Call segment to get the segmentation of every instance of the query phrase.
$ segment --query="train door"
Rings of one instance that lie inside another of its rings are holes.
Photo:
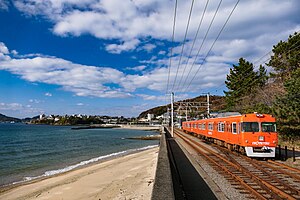
[[[237,144],[241,144],[241,139],[242,127],[242,123],[238,123],[238,127],[237,130],[238,128],[237,137]]]

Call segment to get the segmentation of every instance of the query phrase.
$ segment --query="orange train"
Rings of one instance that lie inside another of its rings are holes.
[[[193,121],[187,121],[182,123],[182,128],[185,132],[189,132],[195,134],[200,137],[206,138],[212,141],[217,144],[227,147],[232,150],[236,150],[241,152],[245,152],[247,156],[252,157],[275,157],[275,149],[278,143],[278,139],[276,131],[276,126],[275,119],[273,116],[266,114],[259,114],[256,113],[252,114],[247,114],[231,116],[212,118]]]

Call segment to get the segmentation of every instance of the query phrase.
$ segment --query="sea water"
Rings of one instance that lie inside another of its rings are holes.
[[[131,140],[126,138],[157,134],[157,132],[149,131],[122,129],[88,129],[72,130],[70,126],[26,125],[28,124],[0,124],[0,186],[12,184],[61,173],[99,161],[116,156],[128,154],[128,153],[154,147],[158,145],[158,141],[154,140]]]

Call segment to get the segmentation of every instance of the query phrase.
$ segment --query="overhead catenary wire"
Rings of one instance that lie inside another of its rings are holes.
[[[170,56],[168,70],[168,77],[167,81],[166,94],[168,94],[169,85],[170,81],[170,75],[172,63],[173,50],[173,46],[171,46],[170,52]],[[172,41],[171,45],[173,45],[174,41],[175,33],[176,17],[177,13],[177,4],[178,4],[177,0],[175,0],[174,16],[173,21],[172,36]]]
[[[266,61],[260,62],[258,62],[264,58],[264,57],[268,56],[272,56],[273,50],[271,50],[265,54],[261,57],[253,62],[253,64],[260,63],[261,64],[265,62]],[[300,41],[298,41],[296,43],[292,45],[292,47],[298,43],[299,42],[300,42]],[[288,41],[289,37],[288,39],[284,41],[284,42]],[[300,31],[295,32],[298,34],[299,32]]]
[[[263,95],[267,98],[268,98],[268,96],[262,88],[258,87],[258,89],[257,87],[258,91],[262,92]],[[222,86],[215,90],[221,89],[220,88],[224,86],[225,86],[225,82],[221,85]],[[244,97],[241,97],[237,100],[240,100],[247,97],[248,96]],[[254,83],[258,81],[258,79],[256,79],[251,83]],[[241,91],[241,87],[240,89],[236,90],[237,92]],[[244,77],[246,78],[249,76]],[[268,61],[270,59],[269,57]]]
[[[297,45],[300,41],[298,41],[290,47],[286,53],[287,54],[291,52],[293,50],[299,47],[300,47],[300,43],[299,45]],[[271,55],[270,57],[263,61],[258,63],[259,64],[255,67],[254,68],[254,70],[261,65],[264,64],[271,59]],[[213,90],[217,90],[216,91],[220,89],[224,86],[225,86],[225,82],[224,82],[221,84],[216,88]],[[263,58],[267,56],[266,55],[270,54],[270,52],[274,51],[272,50],[266,54],[258,59],[257,58],[256,63]],[[247,73],[251,71],[246,71],[241,75],[246,75],[246,73]],[[297,34],[299,34],[300,33],[300,29],[298,32],[297,30]],[[287,42],[289,38],[284,41],[285,42]],[[250,75],[248,75],[246,76],[244,77],[246,78]],[[255,61],[253,64],[254,65]],[[295,46],[296,45],[298,46]]]
[[[177,78],[180,65],[182,58],[183,53],[185,44],[186,42],[187,35],[189,27],[191,16],[194,4],[194,0],[192,0],[192,1],[189,14],[188,20],[185,33],[183,43],[182,41],[182,46],[179,60],[176,73],[173,84],[172,90],[173,92],[174,86],[175,88]]]
[[[193,40],[192,46],[191,48],[188,56],[187,59],[184,69],[182,73],[182,75],[178,84],[178,87],[180,87],[180,85],[184,76],[187,66],[193,50],[195,45],[195,43],[198,37],[199,31],[203,21],[205,13],[206,13],[206,10],[209,3],[209,0],[207,0],[203,11],[201,17],[200,21],[199,22],[197,30],[195,36]]]
[[[198,73],[209,54],[213,48],[215,44],[219,38],[221,34],[226,26],[233,13],[240,1],[241,0],[238,0],[231,11],[224,24],[218,34],[216,38],[212,44],[204,59],[203,60],[203,61],[198,68],[198,69],[191,80],[188,85],[184,91],[184,93],[187,89],[188,91],[188,89]]]
[[[219,9],[222,2],[222,0],[220,0],[220,1],[215,12],[213,17],[210,23],[205,35],[199,48],[196,55],[192,65],[189,71],[183,84],[183,87],[181,88],[184,88],[184,86],[192,70],[192,69],[196,62],[202,48],[205,41],[210,30],[215,18],[217,14]]]
[[[271,106],[267,104],[269,103],[264,100],[265,99],[269,98],[268,97],[268,96],[265,91],[261,88],[259,88],[261,87],[257,88],[259,92],[260,91],[265,97],[267,97],[262,99],[265,101],[266,105],[270,107]],[[298,48],[300,45],[300,44],[296,46],[295,45],[300,41],[298,41],[290,47],[286,53],[287,54],[296,48]],[[295,94],[295,95],[290,96],[286,99],[291,100],[297,98],[299,98],[299,94]],[[242,100],[246,98],[250,98],[247,96],[244,96],[240,97],[236,100],[238,101]],[[263,56],[256,61],[263,59],[262,58],[264,57],[270,53],[269,51],[268,53]],[[268,60],[263,61],[260,65],[271,59],[271,58],[266,59]],[[220,107],[226,105],[226,103],[222,103],[224,104],[218,105]],[[222,88],[225,84],[225,81],[221,86]],[[253,81],[255,82],[259,81],[257,80],[257,79]],[[220,89],[220,87],[216,89],[216,90]],[[245,78],[249,76],[249,75],[245,77]],[[238,92],[241,90],[237,90]],[[296,32],[299,33],[299,32],[300,31]],[[288,39],[285,41],[286,42]],[[300,54],[296,54],[299,55],[300,55]]]

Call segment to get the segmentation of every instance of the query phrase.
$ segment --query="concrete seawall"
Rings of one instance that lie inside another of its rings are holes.
[[[158,158],[155,180],[153,188],[152,196],[152,200],[171,200],[175,199],[174,194],[171,170],[168,155],[167,145],[166,140],[166,136],[164,131],[163,129],[160,141],[160,146]]]

